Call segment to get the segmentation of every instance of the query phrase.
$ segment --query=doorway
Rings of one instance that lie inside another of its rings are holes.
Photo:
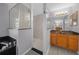
[[[41,15],[36,15],[38,16],[34,16],[33,23],[33,47],[41,51],[43,51],[43,36],[42,38],[43,35],[42,28],[43,22],[42,24],[43,20],[43,16]]]

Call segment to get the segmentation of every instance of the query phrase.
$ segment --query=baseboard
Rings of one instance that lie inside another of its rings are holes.
[[[25,51],[22,55],[24,55],[29,52],[32,48],[29,48],[29,49]]]
[[[49,49],[48,47],[46,54],[44,55],[48,55]]]

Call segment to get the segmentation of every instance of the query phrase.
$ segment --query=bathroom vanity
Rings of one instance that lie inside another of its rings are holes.
[[[59,32],[55,30],[51,30],[50,33],[50,44],[51,46],[55,46],[63,48],[76,52],[78,51],[78,41],[79,33],[78,33],[71,31],[63,31]]]

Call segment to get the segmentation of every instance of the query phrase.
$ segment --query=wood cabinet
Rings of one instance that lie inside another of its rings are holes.
[[[63,47],[63,38],[61,34],[58,34],[57,37],[57,46],[62,47]]]
[[[57,37],[55,36],[57,36],[56,32],[55,34],[51,34],[51,38],[50,43],[52,46],[56,45],[56,41]]]
[[[68,39],[67,35],[59,34],[58,33],[57,40],[57,46],[65,48],[67,48],[67,45],[68,41],[67,43]]]
[[[78,49],[78,37],[75,35],[70,35],[72,36],[69,36],[68,46],[68,50],[69,49],[73,51],[77,51]]]
[[[63,48],[68,48],[68,34],[67,36],[66,34],[62,36],[63,42]]]
[[[78,36],[77,35],[69,34],[63,34],[57,33],[59,34],[53,33],[51,33],[51,41],[50,39],[51,46],[56,46],[68,49],[73,51],[77,51],[78,49]]]

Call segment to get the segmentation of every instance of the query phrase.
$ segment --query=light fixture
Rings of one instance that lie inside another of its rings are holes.
[[[60,16],[68,14],[68,11],[58,11],[60,12],[55,12],[55,16]]]
[[[77,23],[75,22],[73,22],[73,25],[77,25]]]

